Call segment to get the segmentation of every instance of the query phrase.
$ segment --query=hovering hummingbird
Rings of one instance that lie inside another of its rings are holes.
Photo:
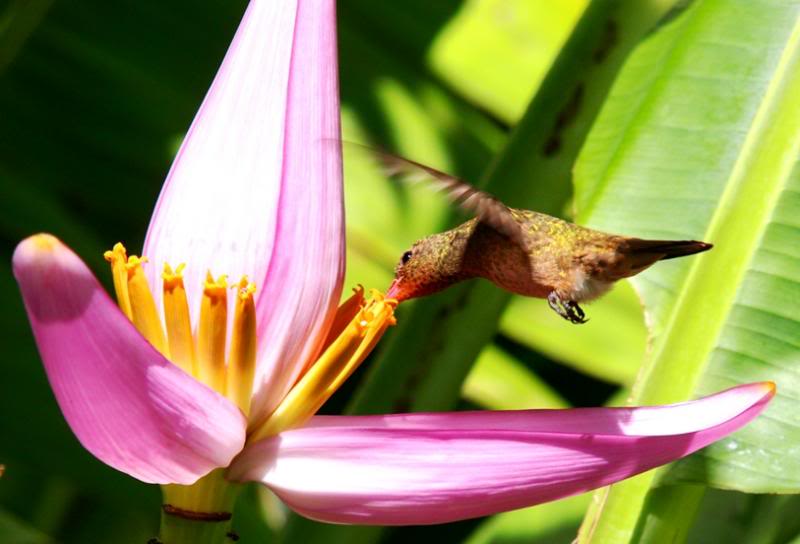
[[[546,299],[550,307],[563,318],[575,324],[585,323],[587,319],[579,304],[593,300],[607,292],[616,281],[639,273],[658,261],[699,253],[712,248],[712,244],[699,241],[648,240],[605,233],[580,226],[542,213],[508,207],[496,198],[460,179],[425,165],[381,151],[371,150],[386,167],[389,175],[416,175],[439,186],[455,202],[476,217],[450,230],[422,238],[403,254],[395,270],[395,278],[386,296],[401,301],[438,292],[455,283],[477,277],[484,278],[513,293]]]

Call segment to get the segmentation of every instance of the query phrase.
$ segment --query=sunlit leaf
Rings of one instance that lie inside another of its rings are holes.
[[[569,405],[564,399],[530,370],[508,353],[497,347],[491,345],[484,349],[463,384],[462,397],[485,408],[500,410],[514,410],[536,408],[565,408]]]
[[[466,540],[464,544],[527,544],[531,543],[542,544],[564,544],[573,538],[582,515],[591,498],[591,494],[584,494],[530,508],[499,514],[486,521]]]
[[[581,221],[598,228],[654,238],[701,239],[715,243],[715,249],[701,256],[660,263],[632,281],[644,300],[654,342],[649,360],[634,389],[633,402],[643,404],[677,401],[744,382],[774,380],[779,393],[766,413],[739,433],[678,464],[668,478],[754,492],[797,492],[800,488],[800,412],[797,408],[800,323],[796,300],[800,300],[800,167],[800,2],[712,0],[696,2],[644,43],[626,65],[581,155],[576,174],[576,201]],[[653,477],[650,473],[611,488],[599,520],[586,522],[595,529],[593,542],[623,542],[632,533],[642,499]]]
[[[343,57],[360,59],[358,63],[342,63],[343,137],[346,142],[357,142],[379,146],[469,178],[475,177],[490,159],[491,153],[505,138],[504,134],[481,115],[448,98],[442,88],[423,73],[412,70],[364,36],[360,28],[349,26],[345,16],[340,24],[340,47]],[[386,179],[375,159],[362,149],[345,144],[345,187],[348,245],[348,284],[361,283],[368,287],[386,288],[399,256],[416,240],[440,229],[453,211],[445,198],[423,185],[400,184]]]
[[[586,4],[586,0],[561,0],[555,3],[524,0],[468,0],[437,36],[430,49],[428,57],[433,70],[470,99],[508,123],[518,121],[546,72],[552,59],[565,40]]]

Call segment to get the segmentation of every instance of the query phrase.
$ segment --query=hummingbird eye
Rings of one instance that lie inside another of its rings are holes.
[[[406,264],[408,262],[412,255],[412,253],[411,251],[407,251],[402,255],[401,260],[402,264]]]

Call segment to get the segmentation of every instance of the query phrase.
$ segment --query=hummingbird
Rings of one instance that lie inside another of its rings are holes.
[[[588,320],[579,304],[592,301],[607,292],[616,281],[638,274],[658,261],[695,254],[711,249],[713,244],[692,240],[652,240],[606,233],[581,226],[539,212],[509,207],[489,193],[477,189],[466,181],[415,161],[377,150],[369,149],[386,167],[388,175],[421,178],[439,187],[458,205],[475,217],[452,229],[420,239],[404,252],[395,269],[395,276],[386,296],[400,301],[433,294],[461,281],[476,278],[483,278],[508,291],[525,296],[543,298],[558,315],[574,324],[582,324]]]

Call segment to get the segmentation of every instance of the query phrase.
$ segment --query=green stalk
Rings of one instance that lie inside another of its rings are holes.
[[[231,530],[231,522],[233,507],[241,486],[227,481],[224,477],[224,469],[217,469],[190,486],[178,485],[162,485],[163,505],[158,543],[163,544],[218,544],[234,542],[239,538]]]

